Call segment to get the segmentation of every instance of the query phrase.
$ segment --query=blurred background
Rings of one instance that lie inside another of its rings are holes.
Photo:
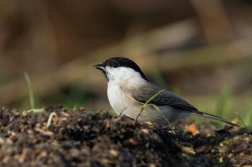
[[[248,122],[252,114],[252,1],[248,0],[179,0],[148,0],[116,0],[98,1],[88,0],[84,1],[76,0],[69,1],[65,0],[26,1],[2,0],[0,4],[0,105],[24,111],[30,109],[29,89],[24,75],[25,71],[30,77],[34,95],[35,107],[40,108],[60,103],[69,107],[73,106],[78,107],[82,106],[92,110],[109,108],[106,92],[107,83],[102,73],[91,66],[101,63],[108,58],[118,56],[127,57],[135,61],[152,81],[177,93],[200,110],[221,116],[227,119],[234,119],[236,112]]]

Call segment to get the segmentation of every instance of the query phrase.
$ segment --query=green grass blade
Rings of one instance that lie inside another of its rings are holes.
[[[70,110],[77,108],[75,107],[77,106],[74,106],[64,100],[60,99],[57,100],[65,107]]]
[[[220,96],[217,102],[216,108],[215,110],[215,114],[219,116],[223,117],[224,111],[226,106],[231,92],[231,88],[228,86],[226,86],[222,91]]]
[[[153,95],[144,105],[146,105],[150,103],[150,101],[151,101],[158,96],[161,92],[165,91],[165,89],[162,90]]]
[[[214,121],[212,123],[217,129],[221,129],[222,127],[223,126],[219,123]]]
[[[236,112],[237,117],[238,121],[239,123],[240,121],[239,125],[240,123],[241,127],[245,128],[246,126],[246,125],[238,113]]]
[[[33,91],[32,84],[29,76],[26,72],[24,73],[25,79],[26,81],[28,86],[29,92],[29,97],[30,101],[31,109],[35,109],[35,105]]]
[[[144,108],[148,106],[149,102],[151,101],[156,97],[162,92],[166,90],[164,89],[160,91],[155,94],[149,99],[147,99],[149,100],[145,102],[140,109],[139,113],[135,119],[134,122],[136,122],[138,118],[141,114]]]
[[[245,121],[244,121],[247,126],[252,125],[252,102],[251,104],[252,99],[250,96],[247,101],[247,108]]]

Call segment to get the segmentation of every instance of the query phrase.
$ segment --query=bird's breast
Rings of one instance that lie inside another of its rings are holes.
[[[125,94],[121,88],[121,87],[116,84],[110,83],[108,83],[108,87],[107,92],[108,99],[111,106],[115,111],[117,114],[118,116],[122,110],[127,106],[126,101]]]

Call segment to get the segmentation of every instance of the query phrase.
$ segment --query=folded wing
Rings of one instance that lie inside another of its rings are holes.
[[[187,102],[175,94],[167,90],[161,88],[157,86],[150,83],[148,83],[148,85],[138,88],[138,90],[134,91],[133,90],[132,96],[135,100],[142,103],[146,103],[151,97],[162,90],[164,90],[155,97],[154,99],[150,101],[150,104],[154,104],[158,106],[162,106],[166,105],[186,111],[198,111],[195,107],[191,105]]]

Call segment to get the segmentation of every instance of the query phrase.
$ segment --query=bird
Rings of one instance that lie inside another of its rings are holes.
[[[108,59],[101,64],[97,64],[93,66],[97,69],[102,71],[106,77],[107,83],[107,94],[109,102],[111,106],[117,115],[124,115],[133,119],[137,119],[140,124],[147,122],[162,124],[173,123],[182,118],[192,115],[206,118],[220,121],[228,124],[234,126],[239,126],[231,122],[220,117],[203,112],[200,111],[192,105],[182,98],[168,90],[160,87],[150,81],[144,74],[140,68],[135,62],[128,58],[122,57],[114,57]],[[153,96],[155,97],[148,103],[152,105],[145,106],[140,115],[139,114],[141,109],[146,102]],[[158,111],[153,105],[157,106],[160,110]]]

